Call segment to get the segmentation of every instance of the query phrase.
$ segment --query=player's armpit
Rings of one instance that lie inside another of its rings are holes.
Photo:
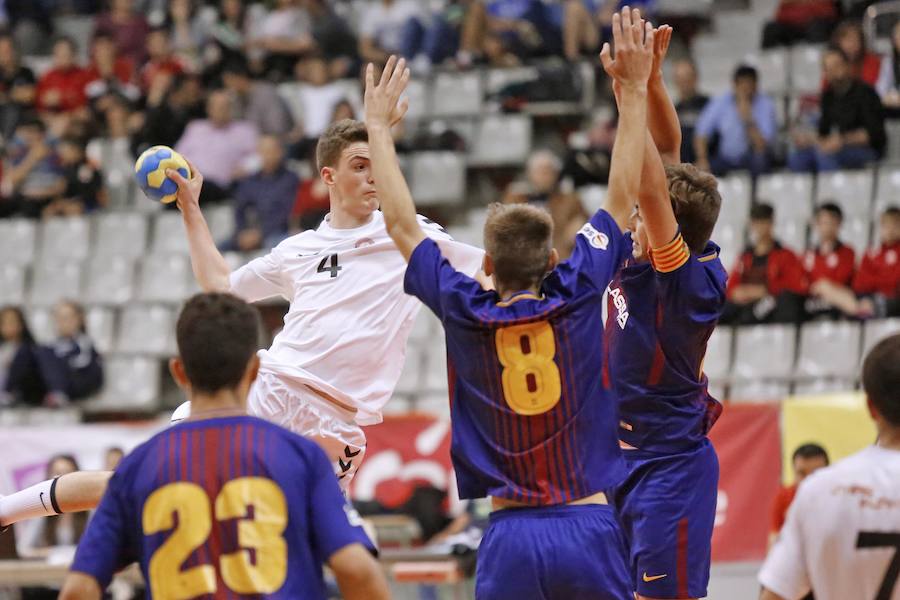
[[[760,600],[788,600],[771,591],[766,588],[763,588],[760,596]]]
[[[342,595],[346,600],[386,600],[390,598],[390,591],[385,577],[378,563],[364,546],[358,543],[353,543],[333,553],[328,562],[329,566],[334,573]]]
[[[59,596],[59,600],[99,600],[102,596],[102,591],[98,582],[92,577],[83,573],[75,572],[70,572],[66,578],[61,592]]]

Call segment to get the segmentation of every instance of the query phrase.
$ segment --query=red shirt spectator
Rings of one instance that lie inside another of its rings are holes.
[[[850,286],[854,276],[855,258],[855,253],[853,249],[838,241],[836,246],[826,250],[821,246],[806,251],[804,258],[804,267],[808,282],[812,284],[822,279],[827,279],[835,283],[845,286]]]
[[[865,40],[860,22],[856,21],[846,21],[837,27],[832,37],[832,43],[844,52],[852,65],[852,71],[854,75],[869,85],[874,87],[879,77],[881,57],[866,48]]]
[[[95,27],[95,34],[102,33],[112,36],[120,55],[130,59],[136,64],[142,64],[146,57],[146,40],[149,29],[147,21],[143,15],[133,10],[132,0],[111,0],[109,12],[99,15],[96,20]]]
[[[879,294],[889,299],[898,297],[900,289],[900,208],[894,207],[889,207],[882,214],[880,221],[880,235],[881,243],[880,247],[869,250],[865,255],[853,283],[853,290],[860,295]]]
[[[303,230],[315,228],[329,211],[330,207],[328,188],[318,176],[302,181],[298,189],[291,215],[291,223]]]
[[[736,266],[730,274],[728,279],[727,292],[730,299],[736,287],[744,284],[765,284],[769,294],[774,296],[786,291],[802,295],[806,293],[808,285],[803,267],[796,255],[789,249],[784,247],[776,241],[768,254],[756,255],[753,248],[746,249],[739,259]]]
[[[140,82],[142,89],[149,90],[155,78],[162,73],[174,77],[185,73],[185,66],[181,59],[172,53],[168,30],[161,27],[151,30],[147,38],[147,51],[149,59],[141,70],[140,77]]]
[[[84,88],[89,79],[87,71],[75,63],[76,48],[74,42],[68,38],[59,38],[53,46],[53,67],[39,80],[37,88],[37,106],[39,110],[52,110],[66,112],[85,107],[86,99]]]
[[[98,80],[105,80],[114,79],[123,85],[131,82],[134,75],[134,66],[131,60],[125,57],[118,56],[114,40],[108,35],[101,34],[94,37],[92,52],[92,61],[87,70],[88,83]]]
[[[821,19],[835,20],[838,15],[837,8],[833,0],[826,0],[786,1],[782,0],[777,10],[775,19],[777,22],[797,26],[803,26],[814,20]]]

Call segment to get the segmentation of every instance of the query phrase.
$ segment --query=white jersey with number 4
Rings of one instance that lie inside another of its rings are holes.
[[[407,338],[421,305],[419,301],[403,292],[406,263],[386,231],[383,214],[376,210],[370,223],[354,229],[334,229],[326,218],[318,229],[305,231],[283,241],[267,255],[253,260],[230,275],[231,292],[250,302],[280,295],[291,303],[282,330],[275,338],[270,349],[260,351],[261,369],[314,388],[358,410],[357,423],[365,425],[382,421],[381,410],[392,394],[404,364]],[[444,254],[457,270],[473,276],[481,266],[483,250],[454,241],[439,225],[419,215],[420,224],[427,235],[439,242]]]
[[[799,599],[812,590],[816,600],[900,600],[900,451],[872,446],[814,474],[800,485],[778,540],[770,552],[759,574],[760,584],[788,600]]]

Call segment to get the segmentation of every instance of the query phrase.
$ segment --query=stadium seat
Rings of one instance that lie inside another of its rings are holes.
[[[80,424],[81,420],[81,412],[78,407],[74,406],[60,408],[54,408],[34,407],[29,409],[26,413],[26,418],[22,424],[34,427],[42,427]]]
[[[738,227],[725,223],[718,222],[714,229],[712,239],[712,241],[720,246],[720,254],[719,258],[725,269],[730,271],[743,250],[745,246],[744,227]]]
[[[65,298],[77,300],[80,296],[80,288],[82,273],[82,264],[75,262],[59,262],[55,260],[48,261],[42,258],[34,268],[29,295],[29,303],[35,306],[50,306]]]
[[[99,215],[96,219],[96,240],[93,252],[94,256],[108,257],[137,258],[146,254],[147,247],[148,227],[147,218],[143,214],[136,212],[115,211]]]
[[[433,79],[431,88],[432,98],[431,114],[436,117],[441,117],[463,115],[478,115],[481,111],[481,106],[483,95],[480,72],[474,71],[466,72],[438,72]]]
[[[742,228],[746,225],[749,215],[751,200],[752,182],[748,175],[729,175],[718,179],[718,188],[722,201],[718,222],[730,224]]]
[[[0,255],[3,259],[3,264],[18,264],[22,265],[32,263],[35,254],[36,226],[35,221],[24,219],[5,219],[0,221]]]
[[[797,45],[791,48],[790,55],[791,89],[793,95],[808,94],[819,94],[822,87],[822,69],[821,64],[823,47],[816,45]]]
[[[523,67],[501,68],[493,68],[489,69],[485,72],[486,77],[484,94],[489,98],[496,95],[509,85],[519,83],[523,83],[535,80],[539,75],[539,71],[536,67],[522,66]]]
[[[746,380],[734,383],[730,387],[729,400],[736,403],[747,402],[781,402],[790,394],[790,387],[787,382],[768,380]]]
[[[44,262],[55,260],[77,261],[84,260],[89,255],[90,235],[90,222],[86,217],[80,216],[73,217],[57,217],[44,220],[41,229],[40,259]]]
[[[895,318],[874,320],[866,322],[863,327],[863,348],[861,356],[862,360],[876,344],[883,339],[892,335],[900,333],[900,317]]]
[[[857,357],[860,346],[860,326],[856,323],[844,321],[838,322],[824,321],[804,324],[801,329],[796,370],[796,375],[801,378],[827,378],[853,380],[857,373]]]
[[[0,264],[0,306],[7,305],[20,305],[24,303],[25,295],[26,269],[24,266],[13,264]]]
[[[189,250],[187,238],[180,212],[176,211],[164,211],[155,216],[153,230],[152,253],[188,254]]]
[[[95,27],[95,20],[91,16],[71,15],[65,15],[53,19],[52,29],[57,36],[66,36],[79,42],[76,46],[78,49],[78,58],[82,61],[89,61],[89,55],[90,45],[84,42],[90,40],[93,34]]]
[[[105,384],[99,398],[85,403],[85,409],[96,410],[112,410],[117,411],[140,410],[151,411],[157,409],[160,390],[160,360],[145,356],[114,356],[105,359]]]
[[[732,328],[724,326],[720,326],[715,329],[708,342],[706,353],[703,364],[703,370],[709,379],[711,383],[720,383],[720,380],[726,379],[730,376],[731,370],[732,346],[734,337]]]
[[[604,185],[588,185],[578,189],[577,192],[583,206],[588,213],[592,215],[604,205],[608,191],[608,187]]]
[[[872,195],[874,179],[873,172],[867,169],[856,171],[841,171],[820,174],[817,183],[816,206],[826,202],[833,202],[841,206],[845,217],[868,217],[871,212]]]
[[[405,91],[402,97],[408,100],[409,107],[406,118],[412,121],[423,119],[430,115],[430,97],[429,88],[426,81],[416,78],[412,78],[409,82]]]
[[[86,303],[104,305],[121,305],[130,301],[134,295],[134,262],[131,258],[114,255],[98,255],[89,260],[87,267],[86,280],[82,298]]]
[[[218,243],[232,238],[235,233],[235,220],[234,209],[232,203],[226,203],[221,205],[206,207],[203,212],[214,240]]]
[[[93,306],[87,310],[85,315],[86,329],[96,348],[101,354],[105,354],[113,350],[115,338],[115,309],[107,307]]]
[[[749,58],[747,62],[756,66],[759,72],[760,84],[760,89],[765,93],[775,97],[776,101],[789,91],[788,78],[789,55],[783,48],[765,50]],[[745,28],[755,36],[758,35],[756,26]]]
[[[477,135],[470,159],[470,163],[479,166],[517,165],[525,162],[532,145],[532,120],[524,115],[489,115],[482,120]]]
[[[122,312],[116,346],[118,352],[134,354],[149,354],[159,356],[166,356],[175,354],[174,334],[174,320],[172,312],[168,307],[159,305],[132,305],[125,308]]]
[[[776,220],[785,219],[793,221],[800,220],[808,220],[812,212],[812,197],[813,181],[812,176],[804,174],[792,174],[785,173],[760,176],[756,183],[756,201],[760,203],[767,203],[772,205],[776,214]]]
[[[900,206],[900,167],[889,168],[885,167],[879,169],[877,181],[876,199],[873,205],[872,216],[873,222],[876,222],[881,213],[888,206]]]
[[[796,342],[795,328],[790,325],[756,325],[737,329],[736,334],[735,353],[733,371],[735,378],[743,380],[753,380],[770,378],[779,379],[787,379],[793,371]]]
[[[856,387],[856,381],[853,379],[831,378],[821,378],[812,380],[799,382],[794,385],[793,395],[814,395],[853,391]]]
[[[807,245],[808,218],[798,221],[794,221],[782,219],[776,211],[775,237],[784,245],[796,253],[802,253]]]
[[[191,270],[189,261],[186,257],[175,255],[166,255],[158,256],[150,255],[143,260],[140,271],[139,299],[148,302],[160,302],[177,303],[183,301],[190,293],[189,281]]]
[[[870,245],[872,227],[867,216],[865,217],[855,217],[845,218],[841,227],[840,238],[842,242],[853,248],[856,253],[857,261],[861,260],[862,255],[869,249]]]
[[[30,330],[36,341],[42,344],[49,344],[57,338],[53,313],[52,308],[47,307],[43,308],[29,307],[26,316]]]
[[[414,155],[412,159],[411,169],[412,193],[417,205],[422,206],[445,203],[450,204],[463,204],[465,200],[466,176],[465,155],[452,152],[421,152]]]

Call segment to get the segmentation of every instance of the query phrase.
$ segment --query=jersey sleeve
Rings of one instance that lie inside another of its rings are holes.
[[[809,486],[801,486],[788,512],[785,523],[775,544],[769,553],[760,571],[758,578],[761,585],[784,598],[801,598],[810,591],[811,587],[804,554],[803,519],[808,515],[815,515],[816,511],[807,506]]]
[[[610,282],[630,249],[626,242],[629,238],[623,234],[618,225],[609,213],[601,209],[577,232],[573,253],[567,262],[572,268],[588,277],[598,289],[603,290]]]
[[[725,274],[715,250],[699,257],[691,253],[680,232],[672,241],[658,249],[652,249],[649,254],[651,263],[655,271],[658,284],[657,288],[665,319],[677,318],[680,322],[693,323],[708,323],[719,319],[725,300]]]
[[[484,254],[484,250],[455,240],[437,223],[419,214],[418,221],[427,237],[437,242],[443,256],[448,259],[453,268],[469,276],[473,276],[481,270]]]
[[[84,534],[79,542],[75,557],[71,567],[71,571],[85,574],[95,579],[103,590],[107,588],[116,572],[137,559],[128,546],[127,539],[128,516],[122,499],[124,475],[123,471],[118,471],[110,480],[106,491]]]
[[[311,446],[310,479],[312,486],[310,490],[311,525],[314,548],[317,555],[326,563],[334,553],[353,543],[359,543],[374,553],[376,548],[363,529],[361,519],[343,495],[334,474],[333,468],[325,454],[320,448]]]
[[[237,296],[248,302],[253,302],[277,296],[290,300],[292,296],[291,286],[285,279],[278,254],[277,248],[268,254],[253,260],[230,274],[230,291]]]
[[[467,293],[474,294],[482,291],[481,286],[474,280],[456,270],[442,254],[439,246],[434,240],[427,238],[416,247],[410,257],[404,280],[404,292],[418,298],[436,314],[442,321],[451,310],[451,299],[458,293]]]

